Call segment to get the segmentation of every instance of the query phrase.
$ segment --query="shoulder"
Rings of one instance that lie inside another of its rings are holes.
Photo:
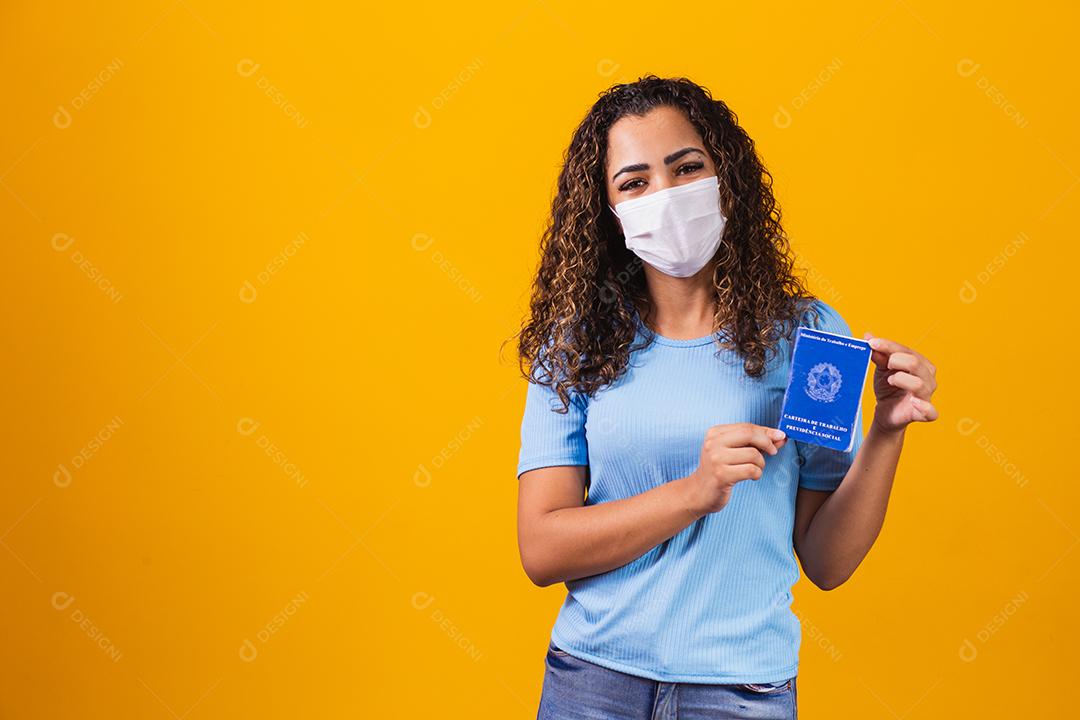
[[[553,411],[564,412],[564,404],[559,395],[559,390],[565,391],[569,404],[583,410],[587,407],[589,398],[577,389],[571,379],[573,375],[572,369],[575,363],[571,360],[572,352],[565,348],[556,348],[553,336],[549,335],[544,343],[538,349],[536,356],[530,364],[526,378],[529,384],[528,397],[537,401],[544,400]]]
[[[802,315],[801,324],[823,331],[851,336],[850,326],[837,308],[823,300],[815,297],[807,301]]]

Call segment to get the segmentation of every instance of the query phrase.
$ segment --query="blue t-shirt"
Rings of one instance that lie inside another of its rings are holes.
[[[710,683],[763,683],[783,680],[796,675],[801,634],[799,620],[791,610],[792,588],[800,574],[792,543],[796,488],[831,491],[839,485],[862,443],[862,412],[859,408],[854,446],[847,453],[789,439],[775,456],[765,455],[766,467],[760,480],[738,482],[725,509],[705,516],[636,559],[614,570],[565,583],[568,591],[552,631],[551,640],[568,653],[615,670],[660,681]],[[586,465],[590,468],[587,506],[632,496],[695,471],[706,430],[714,425],[747,421],[777,427],[792,356],[792,335],[784,339],[759,379],[748,376],[736,352],[719,348],[713,336],[679,340],[656,335],[638,320],[638,341],[652,337],[650,345],[632,353],[626,373],[590,398],[576,393],[566,415],[554,411],[562,405],[550,387],[528,383],[517,474],[544,466]],[[815,298],[816,316],[808,310],[801,324],[850,336],[849,326],[831,305]]]

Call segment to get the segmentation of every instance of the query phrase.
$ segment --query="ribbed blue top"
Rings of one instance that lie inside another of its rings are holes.
[[[776,456],[766,455],[766,468],[760,480],[739,482],[724,510],[707,515],[631,562],[609,572],[565,583],[568,591],[550,638],[568,653],[622,672],[666,682],[758,683],[783,681],[797,673],[801,625],[789,607],[799,571],[792,544],[796,489],[835,490],[862,443],[862,414],[859,410],[855,445],[847,453],[789,440]],[[652,338],[648,346],[632,353],[626,374],[591,397],[575,395],[566,415],[553,411],[562,405],[549,387],[531,382],[527,387],[517,474],[543,466],[589,465],[591,481],[586,504],[596,504],[635,495],[694,471],[706,430],[713,425],[746,421],[776,428],[790,369],[793,336],[785,339],[759,379],[748,376],[736,352],[720,349],[713,336],[684,340],[665,338],[646,328],[638,319],[638,340]],[[848,325],[832,306],[816,298],[816,316],[807,311],[803,325],[850,336]]]

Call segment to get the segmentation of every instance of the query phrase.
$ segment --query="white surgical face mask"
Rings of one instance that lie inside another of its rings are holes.
[[[609,206],[619,219],[623,229],[627,248],[660,271],[675,277],[687,277],[695,274],[712,258],[720,244],[726,220],[720,208],[720,196],[717,176],[712,176],[697,181],[661,190]]]

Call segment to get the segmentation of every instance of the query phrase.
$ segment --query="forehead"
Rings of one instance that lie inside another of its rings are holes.
[[[613,124],[608,134],[607,163],[609,167],[640,162],[659,162],[659,159],[675,150],[688,146],[704,147],[703,139],[682,110],[668,106],[658,106],[643,116],[624,116]]]

